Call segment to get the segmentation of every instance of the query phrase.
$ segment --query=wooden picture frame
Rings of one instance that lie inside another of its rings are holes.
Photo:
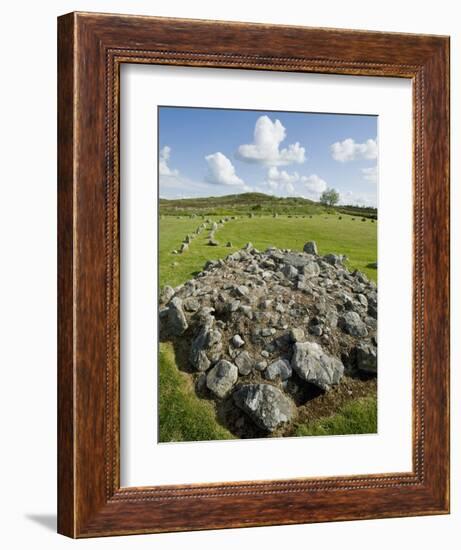
[[[58,108],[59,161],[58,166],[59,293],[58,338],[58,532],[71,537],[84,537],[405,516],[449,513],[449,38],[440,36],[418,35],[84,13],[72,13],[58,18]],[[413,80],[414,140],[413,419],[413,470],[389,474],[176,486],[120,487],[119,396],[119,70],[122,63],[135,63],[374,76],[406,77]]]

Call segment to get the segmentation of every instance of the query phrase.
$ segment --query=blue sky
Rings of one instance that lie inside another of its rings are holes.
[[[298,196],[318,200],[323,190],[332,187],[339,191],[342,203],[376,206],[377,198],[377,117],[370,115],[349,115],[176,107],[159,107],[159,197],[172,199],[200,196],[216,196],[254,191],[281,196]]]

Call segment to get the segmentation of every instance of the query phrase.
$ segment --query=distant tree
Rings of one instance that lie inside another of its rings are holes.
[[[323,192],[320,198],[320,202],[325,205],[330,207],[336,205],[339,201],[339,197],[340,199],[339,193],[333,188],[329,188]]]

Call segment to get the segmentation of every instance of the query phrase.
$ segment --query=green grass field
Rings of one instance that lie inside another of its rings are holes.
[[[247,214],[229,222],[215,232],[215,239],[220,242],[218,247],[207,246],[209,230],[205,230],[192,241],[187,251],[182,254],[174,254],[187,234],[191,234],[203,221],[202,216],[190,217],[162,216],[160,220],[159,268],[159,286],[169,285],[175,287],[191,278],[202,269],[206,261],[222,258],[250,242],[258,249],[263,250],[270,246],[302,251],[305,241],[316,240],[320,254],[335,253],[348,255],[348,269],[358,269],[376,282],[378,271],[369,265],[377,261],[377,223],[348,215],[335,213],[323,213],[305,217],[281,215],[275,218],[269,215],[256,216],[251,219]],[[172,346],[163,342],[160,346],[159,369],[159,409],[161,441],[181,441],[223,439],[233,438],[232,434],[218,423],[212,403],[197,397],[189,376],[176,367]],[[356,400],[335,415],[322,419],[311,425],[301,424],[296,427],[296,435],[318,435],[373,432],[376,421],[376,398],[368,398],[364,400]],[[228,241],[232,242],[232,247],[225,247]],[[219,217],[208,217],[215,220]]]
[[[263,250],[270,246],[302,251],[305,241],[316,240],[320,254],[335,253],[348,255],[348,268],[361,270],[371,279],[376,281],[377,270],[368,266],[377,260],[377,223],[372,223],[370,219],[363,220],[344,214],[340,220],[337,214],[318,214],[311,217],[263,216],[250,218],[246,216],[228,222],[214,234],[220,245],[216,247],[208,247],[208,230],[203,231],[191,244],[188,251],[183,254],[173,255],[172,251],[179,248],[182,241],[188,233],[192,233],[202,221],[201,217],[193,218],[179,218],[168,216],[160,220],[160,287],[167,285],[176,286],[193,277],[196,272],[201,271],[206,261],[222,258],[250,242],[258,249]],[[225,247],[228,240],[233,244],[231,248]]]
[[[161,390],[159,394],[159,442],[186,441],[201,441],[223,439],[232,439],[234,435],[216,422],[213,406],[209,402],[199,399],[195,394],[194,389],[188,376],[177,369],[175,362],[173,346],[169,343],[162,343],[159,356],[159,386]]]
[[[311,423],[296,425],[295,436],[338,435],[377,433],[377,402],[375,397],[367,397],[357,399],[342,407],[338,413],[315,421]]]

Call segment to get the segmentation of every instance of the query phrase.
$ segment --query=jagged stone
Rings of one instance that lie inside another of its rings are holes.
[[[251,372],[254,365],[254,361],[250,355],[247,351],[241,351],[235,358],[235,363],[238,369],[239,374],[243,375],[247,375]]]
[[[359,337],[363,337],[368,335],[368,331],[366,325],[362,320],[357,312],[353,311],[349,311],[340,317],[339,322],[341,327],[344,331],[352,336]]]
[[[289,362],[285,359],[279,359],[269,365],[265,370],[264,375],[267,380],[275,381],[275,380],[279,379],[283,381],[291,377],[292,373],[292,369]]]
[[[182,301],[179,297],[175,297],[170,300],[168,310],[168,314],[166,315],[167,325],[167,333],[176,336],[180,336],[186,331],[188,327],[188,323],[182,307]]]
[[[312,342],[308,342],[300,343],[295,343],[291,365],[300,378],[310,383],[314,384],[327,392],[334,385],[339,383],[344,373],[344,366],[340,360],[324,352],[319,344]]]
[[[225,360],[221,360],[213,367],[208,371],[206,382],[208,389],[214,393],[219,398],[224,398],[231,390],[237,381],[238,377],[238,368],[233,364]]]
[[[175,292],[173,288],[171,286],[165,285],[162,289],[160,293],[159,300],[160,304],[167,304],[171,299],[174,296]]]
[[[243,386],[233,393],[233,399],[235,404],[247,414],[261,428],[269,432],[273,431],[283,424],[289,422],[295,415],[295,408],[293,402],[280,390],[272,385],[264,384],[251,384]]]

